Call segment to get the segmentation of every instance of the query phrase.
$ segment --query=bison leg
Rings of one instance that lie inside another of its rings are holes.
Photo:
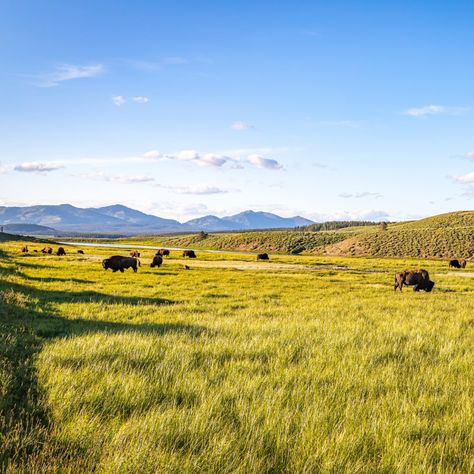
[[[417,284],[414,286],[414,291],[417,292],[420,290],[420,286],[421,285]]]
[[[137,266],[134,266],[132,267],[135,274],[137,271]]]

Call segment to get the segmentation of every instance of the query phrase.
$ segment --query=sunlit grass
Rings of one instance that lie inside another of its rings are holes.
[[[449,274],[445,262],[389,259],[272,256],[271,261],[257,263],[253,255],[199,253],[184,271],[184,261],[176,251],[159,270],[149,268],[152,250],[143,252],[138,274],[104,272],[99,260],[117,251],[87,248],[83,257],[72,247],[65,258],[36,254],[20,255],[18,242],[1,245],[5,253],[0,265],[3,336],[1,348],[2,364],[0,448],[3,462],[11,471],[42,472],[289,472],[468,472],[474,469],[474,414],[472,402],[474,398],[474,277]],[[437,284],[432,293],[393,292],[393,271],[423,266]]]

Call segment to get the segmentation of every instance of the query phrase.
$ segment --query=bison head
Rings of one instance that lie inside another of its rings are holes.
[[[109,267],[109,259],[105,259],[102,261],[102,265],[105,270],[107,270]]]
[[[431,292],[435,284],[433,281],[429,280],[426,283],[425,287],[425,291],[427,292]]]

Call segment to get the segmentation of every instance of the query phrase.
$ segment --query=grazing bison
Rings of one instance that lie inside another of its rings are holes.
[[[136,250],[134,250],[130,252],[130,256],[135,258],[139,258],[140,256],[140,252]]]
[[[170,254],[170,250],[166,249],[159,249],[156,254],[156,255],[165,256],[169,256]]]
[[[194,250],[184,250],[182,256],[184,257],[193,258],[197,258],[196,254],[195,254]]]
[[[82,254],[83,256],[84,252],[83,250],[78,250],[77,252],[78,254]]]
[[[459,260],[455,259],[449,261],[449,267],[452,268],[450,267],[459,268],[457,269],[461,268],[461,264],[460,264]]]
[[[53,253],[53,249],[50,247],[45,247],[40,251],[44,254],[51,254]]]
[[[66,255],[65,249],[63,247],[59,247],[57,251],[57,255],[59,256],[63,256]]]
[[[269,257],[267,253],[259,253],[261,254],[257,254],[257,260],[269,260]]]
[[[116,255],[103,260],[102,263],[103,268],[106,270],[110,268],[114,272],[119,271],[123,273],[125,269],[132,268],[134,272],[137,272],[137,266],[141,266],[139,260],[136,258]]]
[[[414,286],[414,291],[425,290],[423,291],[430,292],[433,288],[435,283],[430,280],[428,272],[423,269],[418,270],[407,270],[403,272],[396,273],[395,277],[395,281],[394,290],[398,288],[402,291],[403,285]]]
[[[24,246],[21,248],[21,252],[24,253],[28,253],[29,251],[28,246]]]
[[[466,267],[467,263],[468,262],[464,259],[461,259],[460,262],[461,269],[462,268],[464,269]]]
[[[184,269],[186,270],[190,270],[190,267],[188,265],[184,265]]]
[[[150,266],[153,267],[151,268],[158,267],[159,268],[162,264],[163,263],[163,259],[161,255],[155,255],[152,262]]]

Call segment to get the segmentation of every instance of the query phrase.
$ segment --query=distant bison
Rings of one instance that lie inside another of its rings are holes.
[[[190,267],[188,265],[184,265],[183,269],[184,268],[186,270],[190,270]]]
[[[193,258],[197,258],[196,254],[195,254],[194,250],[184,250],[182,256],[184,257]]]
[[[257,260],[269,260],[269,257],[267,253],[259,253],[261,254],[257,254]]]
[[[127,257],[115,255],[106,259],[102,260],[102,265],[105,270],[111,269],[114,273],[115,272],[119,271],[123,273],[125,269],[132,268],[134,272],[137,272],[137,268],[140,264],[139,260],[133,257]]]
[[[82,254],[83,256],[84,252],[83,250],[78,250],[77,252],[78,254]]]
[[[459,268],[457,269],[461,268],[461,264],[458,259],[454,259],[449,261],[449,267],[452,268],[450,267]]]
[[[156,254],[156,255],[165,256],[169,256],[170,254],[170,250],[166,249],[159,249]]]
[[[425,290],[423,291],[430,292],[433,288],[435,283],[429,279],[429,273],[423,269],[419,270],[407,270],[400,273],[396,273],[395,277],[395,281],[394,290],[398,288],[402,291],[403,285],[414,286],[414,291]]]
[[[59,247],[57,251],[57,255],[59,256],[63,256],[66,255],[65,249],[63,247]]]
[[[136,250],[134,250],[130,252],[130,256],[135,258],[139,258],[140,256],[140,252]]]
[[[21,248],[21,252],[24,253],[28,253],[29,251],[28,246],[24,246]]]
[[[151,268],[158,267],[159,268],[162,264],[163,263],[163,259],[161,255],[155,255],[152,262],[150,266],[153,267]]]
[[[51,247],[45,247],[40,251],[44,254],[52,254],[53,250]]]
[[[460,262],[461,269],[462,268],[464,269],[466,267],[467,263],[468,262],[464,259],[461,259]]]

